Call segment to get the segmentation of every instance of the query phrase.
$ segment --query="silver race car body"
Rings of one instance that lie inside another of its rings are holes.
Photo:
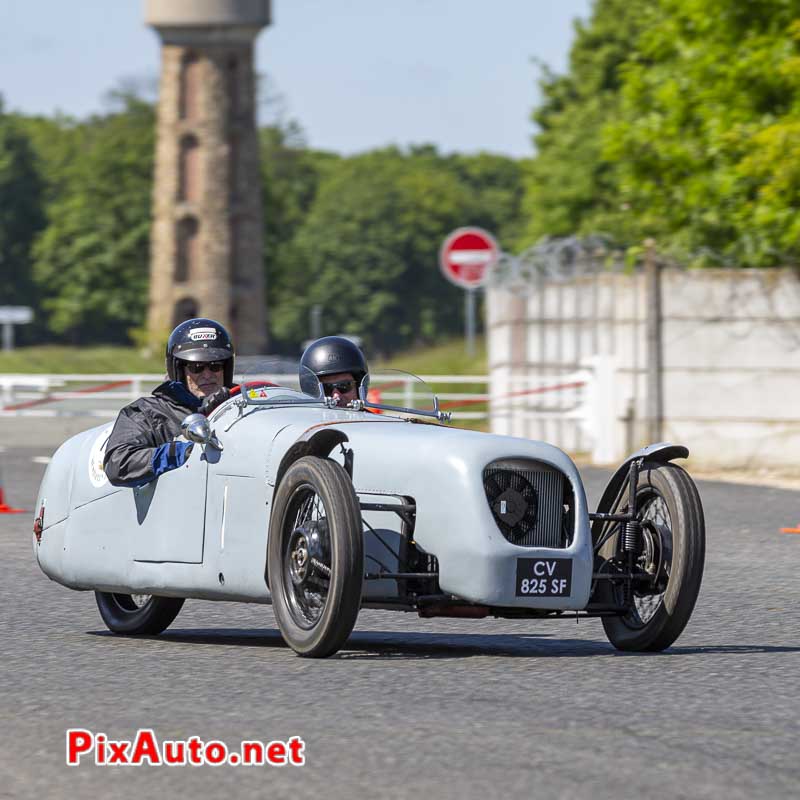
[[[69,439],[53,456],[40,488],[33,549],[40,567],[51,579],[73,589],[90,590],[109,597],[195,598],[273,603],[276,580],[286,583],[291,611],[293,593],[316,563],[317,583],[302,589],[298,629],[314,628],[317,610],[338,602],[334,588],[340,551],[330,501],[312,478],[291,478],[306,462],[322,466],[351,485],[363,526],[354,545],[358,574],[350,580],[354,606],[417,611],[423,616],[545,616],[568,610],[620,617],[632,604],[646,574],[663,606],[668,599],[670,574],[663,575],[665,529],[669,528],[671,557],[679,511],[662,498],[667,523],[640,522],[641,541],[626,551],[624,514],[635,515],[624,499],[630,469],[636,468],[636,481],[649,466],[663,470],[676,453],[663,446],[637,454],[622,466],[610,485],[603,511],[590,515],[579,473],[567,454],[545,443],[448,427],[423,417],[377,413],[357,403],[355,410],[332,408],[297,391],[253,385],[217,409],[208,420],[215,436],[194,447],[186,464],[137,489],[111,486],[101,466],[111,425],[98,426]],[[281,497],[281,484],[294,479],[300,492],[316,491],[326,509],[307,524],[293,505],[294,520],[285,521],[291,499]],[[306,655],[327,655],[345,642],[349,629],[332,645],[294,649]],[[289,542],[270,557],[269,540],[279,529]],[[641,567],[638,584],[631,576],[637,563]]]

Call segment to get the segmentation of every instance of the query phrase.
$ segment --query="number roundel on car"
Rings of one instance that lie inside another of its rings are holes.
[[[109,482],[105,472],[104,465],[105,450],[113,425],[107,425],[96,437],[90,451],[88,467],[89,480],[95,488],[100,488]]]

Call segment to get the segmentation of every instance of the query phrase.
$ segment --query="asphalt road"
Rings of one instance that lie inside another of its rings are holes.
[[[800,627],[796,615],[800,599],[800,536],[780,535],[778,528],[800,521],[800,492],[709,482],[700,484],[709,529],[706,574],[693,619],[674,647],[659,655],[620,654],[606,642],[600,621],[425,620],[397,613],[363,611],[348,647],[324,662],[299,659],[282,642],[269,607],[190,601],[165,635],[147,639],[119,638],[105,632],[91,594],[71,591],[49,581],[37,567],[31,548],[31,514],[0,517],[2,668],[0,675],[0,797],[273,797],[543,797],[684,797],[767,798],[800,796]],[[159,740],[198,737],[237,746],[241,740],[304,739],[305,767],[129,767],[65,766],[65,730],[73,726],[104,733],[111,739],[131,739],[138,728],[152,728]],[[8,500],[31,509],[44,466],[31,460],[50,453],[49,448],[13,446],[0,456]],[[590,495],[597,499],[607,473],[592,469],[584,472]]]

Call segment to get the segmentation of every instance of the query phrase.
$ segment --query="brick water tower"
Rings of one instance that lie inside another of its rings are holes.
[[[175,324],[197,315],[217,319],[230,329],[239,353],[264,352],[267,345],[263,251],[263,226],[255,108],[254,42],[261,29],[270,23],[270,0],[145,0],[146,22],[160,34],[162,59],[158,111],[148,328],[153,341],[162,341]]]

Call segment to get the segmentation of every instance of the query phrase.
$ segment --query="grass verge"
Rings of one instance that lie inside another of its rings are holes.
[[[119,373],[164,373],[163,356],[143,357],[136,348],[110,347],[37,346],[18,348],[10,352],[0,352],[0,373],[76,374]]]
[[[9,353],[0,352],[0,373],[45,374],[99,374],[112,373],[135,374],[164,374],[164,362],[161,356],[144,357],[137,348],[104,347],[36,346],[18,348]],[[431,347],[413,349],[396,355],[389,360],[375,361],[370,366],[373,374],[385,369],[398,369],[418,375],[485,375],[487,371],[487,355],[483,337],[476,339],[476,353],[472,356],[468,356],[464,339],[456,339]],[[485,384],[477,382],[473,384],[448,384],[434,383],[429,387],[439,395],[454,393],[480,393],[485,391]],[[454,425],[480,430],[487,429],[487,420],[454,420]],[[486,404],[471,404],[460,410],[486,411]],[[449,399],[442,398],[443,406],[458,413],[459,407],[448,408]]]

